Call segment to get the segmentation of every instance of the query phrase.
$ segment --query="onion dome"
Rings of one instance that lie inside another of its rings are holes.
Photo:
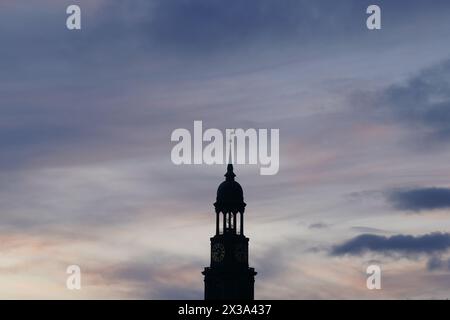
[[[216,213],[222,212],[225,213],[230,213],[228,212],[236,213],[238,212],[243,213],[245,209],[246,204],[244,202],[243,194],[243,190],[239,183],[234,180],[235,176],[236,176],[233,171],[233,164],[228,164],[227,168],[227,172],[224,176],[226,177],[225,181],[220,184],[217,191],[217,196],[216,201],[214,204]]]

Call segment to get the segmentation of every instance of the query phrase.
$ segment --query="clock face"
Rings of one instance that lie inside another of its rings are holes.
[[[225,247],[220,243],[215,243],[212,247],[212,260],[216,262],[219,262],[223,260],[225,255]]]
[[[236,246],[235,253],[236,260],[239,262],[246,262],[247,260],[247,249],[245,245],[241,244],[240,244]]]

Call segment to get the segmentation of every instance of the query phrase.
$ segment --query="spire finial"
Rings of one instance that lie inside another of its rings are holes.
[[[228,149],[227,147],[228,153],[228,157],[227,162],[228,164],[232,164],[234,156],[234,138],[235,132],[234,134],[234,129],[232,130],[230,130],[228,144]]]
[[[230,132],[229,149],[228,155],[228,159],[227,172],[224,176],[226,177],[226,180],[234,180],[235,175],[236,176],[233,171],[233,167],[232,160],[233,160],[232,153],[234,154],[234,139],[233,141],[234,135],[234,130]]]

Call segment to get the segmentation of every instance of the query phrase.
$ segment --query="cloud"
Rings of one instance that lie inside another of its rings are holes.
[[[176,255],[169,255],[162,252],[155,252],[145,261],[141,258],[132,259],[97,269],[92,269],[89,276],[95,281],[96,285],[118,286],[122,288],[127,288],[126,298],[151,299],[167,299],[171,300],[176,299],[200,299],[203,295],[203,290],[200,271],[203,262],[195,258],[186,256]]]
[[[78,0],[83,14],[83,31],[70,33],[61,26],[61,13],[65,11],[64,4],[44,3],[37,16],[35,7],[27,10],[27,6],[11,4],[5,8],[5,21],[2,26],[9,26],[8,40],[16,44],[23,43],[24,34],[22,30],[38,24],[39,28],[32,28],[25,37],[40,36],[42,44],[34,43],[39,57],[56,49],[71,57],[93,57],[92,52],[98,53],[96,61],[112,61],[119,57],[131,63],[134,57],[139,56],[142,50],[149,54],[164,52],[173,56],[207,55],[225,51],[230,52],[238,47],[248,47],[258,43],[267,46],[282,42],[304,47],[317,43],[347,41],[356,35],[361,40],[365,40],[368,31],[365,25],[366,9],[372,2],[368,0],[350,0],[343,2],[296,0],[273,1],[266,0],[229,1],[221,0],[136,0],[131,3],[118,0],[96,1]],[[449,7],[448,1],[434,0],[432,5],[425,6],[422,1],[410,1],[407,7],[386,0],[378,2],[385,11],[393,15],[396,19],[386,19],[384,23],[392,29],[408,18],[412,18],[429,11],[440,13]],[[70,40],[70,47],[62,41],[52,41],[56,38]],[[25,17],[18,24],[16,16]],[[21,37],[16,41],[12,35]]]
[[[303,41],[314,40],[313,32],[316,36],[329,37],[340,35],[353,29],[349,27],[355,20],[344,18],[350,16],[358,6],[356,1],[350,1],[345,4],[341,3],[289,0],[281,2],[268,0],[229,1],[217,0],[198,0],[194,1],[178,0],[167,1],[154,1],[152,8],[152,15],[145,28],[149,35],[159,44],[175,46],[197,51],[208,51],[212,49],[224,49],[249,44],[260,41],[279,41],[293,38]],[[341,20],[340,28],[332,28],[337,20]]]
[[[429,259],[427,263],[427,268],[429,271],[433,271],[440,270],[450,271],[450,259],[443,259],[439,257],[435,256]]]
[[[372,2],[368,0],[350,0],[342,2],[295,0],[274,1],[270,0],[227,1],[221,0],[166,0],[144,1],[133,1],[133,6],[121,2],[114,2],[114,6],[120,7],[120,13],[139,10],[140,14],[134,13],[132,22],[140,26],[141,34],[160,46],[181,47],[185,50],[192,50],[205,53],[217,49],[223,49],[228,50],[237,46],[247,45],[258,41],[273,42],[288,40],[292,43],[300,43],[305,46],[314,41],[324,40],[335,41],[351,35],[367,36],[367,30],[364,23],[366,16],[366,9]],[[389,20],[389,27],[393,27],[392,21],[404,20],[405,6],[382,0],[380,4],[387,12],[393,12],[397,19]],[[428,10],[430,6],[425,6],[419,1],[410,1],[406,16],[410,17]],[[434,8],[449,7],[447,2],[440,0],[434,0],[433,4]]]
[[[386,233],[386,231],[381,229],[374,228],[362,226],[355,226],[351,227],[351,230],[354,231],[366,233]]]
[[[402,235],[396,235],[389,237],[367,234],[360,235],[341,244],[334,246],[331,251],[331,255],[360,255],[366,252],[373,252],[385,254],[399,253],[410,254],[425,254],[429,253],[442,252],[450,248],[450,234],[436,232],[420,236]]]
[[[403,210],[415,211],[443,209],[447,209],[450,208],[450,188],[440,188],[435,187],[431,188],[420,188],[404,190],[396,190],[389,193],[388,200],[396,209]]]
[[[374,117],[378,120],[397,123],[410,130],[416,144],[423,141],[437,143],[448,143],[450,135],[450,59],[441,62],[423,70],[401,83],[397,83],[375,93],[368,98],[362,98],[373,113]],[[422,138],[417,141],[417,137]]]
[[[322,229],[327,228],[330,226],[326,224],[321,222],[317,222],[319,223],[314,223],[308,226],[310,227],[307,228],[312,229]]]

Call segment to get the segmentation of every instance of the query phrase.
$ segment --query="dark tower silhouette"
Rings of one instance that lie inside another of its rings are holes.
[[[244,213],[246,204],[244,202],[243,191],[239,183],[236,182],[232,164],[228,164],[225,176],[226,180],[219,185],[217,192],[217,201],[214,203],[216,215],[216,232],[214,237],[210,238],[211,244],[211,260],[210,267],[206,267],[203,272],[205,285],[205,300],[230,300],[235,299],[250,300],[254,300],[254,277],[257,273],[248,264],[248,247],[249,239],[244,234]]]

